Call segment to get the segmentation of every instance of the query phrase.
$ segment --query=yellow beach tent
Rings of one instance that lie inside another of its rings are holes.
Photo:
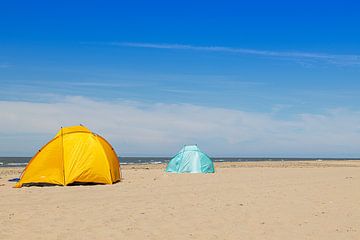
[[[14,187],[21,187],[25,185],[50,184],[61,185],[65,186],[74,183],[90,183],[111,184],[120,181],[121,178],[120,167],[117,155],[111,145],[105,139],[98,135],[93,133],[84,126],[72,126],[61,129],[54,138],[39,150],[36,155],[32,158],[22,174],[19,181]]]

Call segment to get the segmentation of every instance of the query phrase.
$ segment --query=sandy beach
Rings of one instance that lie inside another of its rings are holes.
[[[317,239],[360,239],[360,161],[312,161],[310,162],[272,162],[216,163],[216,174],[169,174],[164,172],[165,165],[132,165],[122,166],[123,181],[117,184],[109,185],[59,187],[26,187],[18,189],[10,187],[14,184],[7,179],[18,177],[23,168],[0,168],[0,239],[159,239]]]

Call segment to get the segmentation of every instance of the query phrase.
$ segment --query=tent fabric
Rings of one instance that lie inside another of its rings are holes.
[[[181,173],[214,173],[215,171],[213,161],[195,145],[188,146],[184,146],[170,161],[166,169],[166,172]]]
[[[32,158],[20,177],[20,181],[14,187],[21,187],[24,185],[48,184],[61,185],[65,186],[74,183],[88,183],[111,184],[121,180],[120,166],[117,155],[111,145],[105,139],[98,135],[93,133],[84,126],[74,126],[61,129],[54,138],[39,150],[37,154]]]

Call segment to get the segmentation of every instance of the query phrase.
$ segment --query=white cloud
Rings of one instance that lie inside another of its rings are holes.
[[[143,48],[164,49],[187,50],[201,51],[216,52],[229,53],[258,56],[279,58],[286,59],[296,60],[302,64],[309,65],[305,62],[310,60],[311,64],[318,62],[323,62],[331,64],[342,65],[360,65],[360,55],[344,55],[338,54],[316,53],[309,52],[291,51],[273,51],[253,49],[240,48],[236,48],[220,46],[200,46],[180,44],[152,43],[124,42],[118,42],[96,43],[87,42],[82,44],[103,44],[117,46],[128,47]]]
[[[113,145],[120,155],[170,155],[178,150],[183,144],[196,143],[211,155],[266,156],[338,156],[351,157],[360,153],[360,112],[343,109],[330,110],[322,114],[312,114],[306,113],[294,115],[291,120],[279,119],[273,112],[265,113],[248,112],[229,109],[207,107],[185,104],[164,104],[160,103],[152,105],[137,102],[119,101],[97,101],[82,97],[65,97],[48,103],[5,101],[0,101],[0,155],[7,153],[30,155],[38,148],[53,136],[61,126],[84,124],[94,131],[106,137]]]

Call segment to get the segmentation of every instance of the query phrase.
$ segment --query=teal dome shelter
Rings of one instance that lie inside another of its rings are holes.
[[[166,172],[181,173],[214,173],[215,171],[213,161],[195,145],[189,145],[183,147],[170,161],[166,169]]]

